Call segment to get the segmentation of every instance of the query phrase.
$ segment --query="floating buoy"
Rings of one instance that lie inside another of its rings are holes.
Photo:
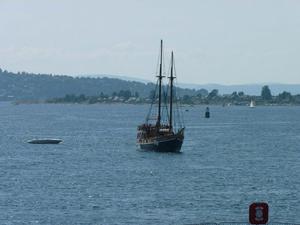
[[[209,107],[206,107],[205,116],[205,118],[210,118],[210,114]]]

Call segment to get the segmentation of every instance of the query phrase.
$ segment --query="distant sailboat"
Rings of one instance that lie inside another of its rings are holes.
[[[254,108],[255,107],[255,103],[252,99],[249,106],[250,108]]]
[[[153,101],[151,105],[150,110],[146,119],[146,122],[138,127],[137,140],[137,145],[142,149],[146,150],[150,150],[160,152],[180,152],[181,148],[184,138],[184,128],[181,117],[178,107],[174,107],[175,99],[176,101],[173,81],[175,78],[175,74],[174,57],[172,51],[171,60],[170,74],[169,78],[170,82],[169,89],[167,93],[163,93],[162,80],[164,76],[163,75],[162,46],[163,44],[161,40],[160,58],[160,62],[157,86],[156,87],[156,93],[153,97]],[[157,114],[151,116],[152,107],[156,102],[158,105]],[[154,119],[153,123],[150,122]],[[158,102],[156,101],[158,96]],[[177,114],[178,118],[175,118]]]

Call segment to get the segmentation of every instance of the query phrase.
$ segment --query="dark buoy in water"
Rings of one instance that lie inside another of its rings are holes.
[[[205,118],[210,118],[210,114],[209,107],[206,107],[205,116]]]

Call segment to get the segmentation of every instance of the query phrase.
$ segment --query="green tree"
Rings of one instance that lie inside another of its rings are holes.
[[[124,90],[126,91],[122,90],[121,90],[118,95],[120,97],[126,98],[125,99],[125,100],[129,99],[132,95],[130,90]]]
[[[202,97],[203,97],[201,93],[199,93],[195,96],[197,96],[197,98],[202,99]]]
[[[231,94],[231,98],[235,99],[238,98],[238,95],[236,91],[235,91]]]
[[[267,101],[272,99],[271,91],[268,86],[269,85],[266,85],[262,87],[261,96],[263,100],[267,100]]]
[[[218,96],[218,90],[217,89],[213,89],[208,95],[207,97],[208,99],[212,99]]]
[[[280,101],[290,102],[292,100],[292,96],[291,93],[284,91],[278,95],[279,102]]]
[[[244,92],[243,91],[239,91],[238,94],[239,98],[240,97],[244,96]]]
[[[204,96],[203,97],[208,95],[208,91],[207,90],[202,88],[202,89],[196,91],[196,96],[202,96],[200,97]]]

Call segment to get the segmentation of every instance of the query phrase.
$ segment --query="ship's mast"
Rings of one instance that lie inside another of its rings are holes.
[[[173,76],[174,70],[174,59],[173,52],[172,50],[171,57],[171,70],[169,80],[170,78],[170,110],[169,123],[170,131],[172,131],[172,115],[173,111],[172,113],[173,107],[173,80],[176,78]]]
[[[163,61],[162,63],[163,53],[163,42],[161,39],[160,54],[160,61],[159,76],[157,76],[159,80],[159,94],[158,111],[158,116],[156,126],[159,127],[160,127],[161,119],[161,96],[162,80],[163,76],[162,75],[162,65]]]

